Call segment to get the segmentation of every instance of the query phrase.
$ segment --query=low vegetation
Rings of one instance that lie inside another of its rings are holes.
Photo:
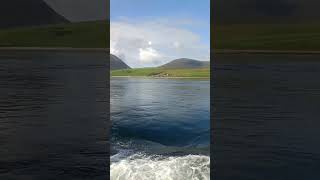
[[[111,76],[135,76],[154,77],[181,77],[200,78],[209,78],[210,76],[210,68],[189,69],[174,69],[154,68],[138,68],[136,69],[131,69],[117,70],[111,71]]]
[[[43,26],[29,27],[9,29],[0,30],[0,47],[61,47],[84,48],[107,48],[107,36],[109,29],[109,24],[104,21],[95,21],[93,22],[70,23],[64,24]]]
[[[313,50],[320,50],[320,23],[310,23],[308,24],[254,24],[246,25],[248,24],[234,25],[217,25],[214,29],[214,49],[223,49],[246,50],[298,50],[302,51]]]

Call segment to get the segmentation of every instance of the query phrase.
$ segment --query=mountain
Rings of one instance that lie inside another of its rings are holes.
[[[121,59],[114,55],[110,54],[110,69],[113,70],[127,69],[131,69],[128,65],[124,63]]]
[[[105,0],[42,0],[44,1],[58,13],[62,15],[66,18],[72,22],[78,22],[91,21],[104,20],[108,19],[109,13],[109,1]]]
[[[307,21],[313,22],[317,22],[320,17],[320,12],[318,8],[320,4],[320,1],[314,0],[219,0],[212,3],[214,19],[217,24],[239,24],[258,23],[262,24],[279,23],[304,23]]]
[[[8,28],[26,26],[33,26],[51,24],[65,23],[69,21],[64,18],[64,17],[60,15],[51,8],[47,3],[42,0],[6,0],[5,2],[1,2],[0,9],[0,28]]]
[[[180,58],[182,59],[177,59],[170,62],[159,67],[162,68],[178,69],[182,69],[199,68],[203,68],[211,66],[209,61],[201,61],[185,58]]]

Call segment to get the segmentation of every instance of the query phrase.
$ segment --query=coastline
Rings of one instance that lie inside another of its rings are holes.
[[[108,52],[109,48],[82,48],[64,47],[0,47],[0,51],[74,51],[91,52]]]
[[[143,78],[158,79],[210,79],[210,77],[177,77],[179,76],[175,77],[160,77],[144,76],[110,76],[110,78]]]

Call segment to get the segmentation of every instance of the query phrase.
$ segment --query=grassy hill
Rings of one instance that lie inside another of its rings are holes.
[[[181,77],[200,78],[209,78],[210,76],[210,68],[202,68],[194,69],[196,68],[190,69],[174,69],[156,68],[136,68],[138,69],[133,69],[117,70],[111,71],[111,76],[136,76],[155,77]]]
[[[112,70],[111,72],[111,76],[129,76],[154,77],[163,77],[168,78],[172,77],[193,78],[210,78],[210,63],[207,61],[199,61],[191,59],[183,58],[179,59],[176,59],[170,62],[158,67],[148,68],[124,69]]]
[[[308,24],[256,24],[226,25],[217,25],[214,29],[215,31],[213,36],[214,38],[214,45],[213,49],[236,49],[245,50],[243,49],[252,50],[297,50],[304,51],[313,50],[317,51],[320,50],[320,24],[316,23],[310,23]]]
[[[71,23],[55,25],[41,26],[19,28],[0,30],[0,47],[62,47],[85,48],[107,48],[107,36],[109,29],[109,23],[104,21],[94,21],[96,22],[91,22]]]
[[[209,61],[200,61],[192,59],[184,58],[179,58],[181,59],[176,59],[172,61],[161,66],[159,67],[163,68],[178,69],[195,68],[203,68],[211,66]]]
[[[154,77],[163,77],[168,78],[172,77],[199,78],[209,78],[210,76],[210,65],[209,61],[201,61],[190,59],[184,58],[180,58],[182,59],[176,59],[169,62],[163,65],[158,67],[148,68],[123,69],[113,70],[111,72],[111,76],[133,76]]]

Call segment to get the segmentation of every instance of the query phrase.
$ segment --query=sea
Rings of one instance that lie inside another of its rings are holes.
[[[108,109],[109,105],[108,90],[108,76],[107,56],[105,52],[94,52],[42,51],[12,51],[0,51],[0,180],[42,180],[46,179],[73,180],[86,179],[95,180],[108,179],[108,162],[109,158],[108,147]]]
[[[320,179],[320,145],[319,141],[320,133],[320,55],[284,54],[280,55],[246,54],[218,54],[214,56],[213,81],[212,87],[213,95],[212,130],[212,143],[213,179],[226,180],[234,179],[239,180],[316,180]]]
[[[188,179],[193,180],[206,180],[210,179],[210,80],[206,79],[188,79],[136,78],[112,77],[110,83],[111,123],[111,135],[110,174],[111,180],[184,180]]]

